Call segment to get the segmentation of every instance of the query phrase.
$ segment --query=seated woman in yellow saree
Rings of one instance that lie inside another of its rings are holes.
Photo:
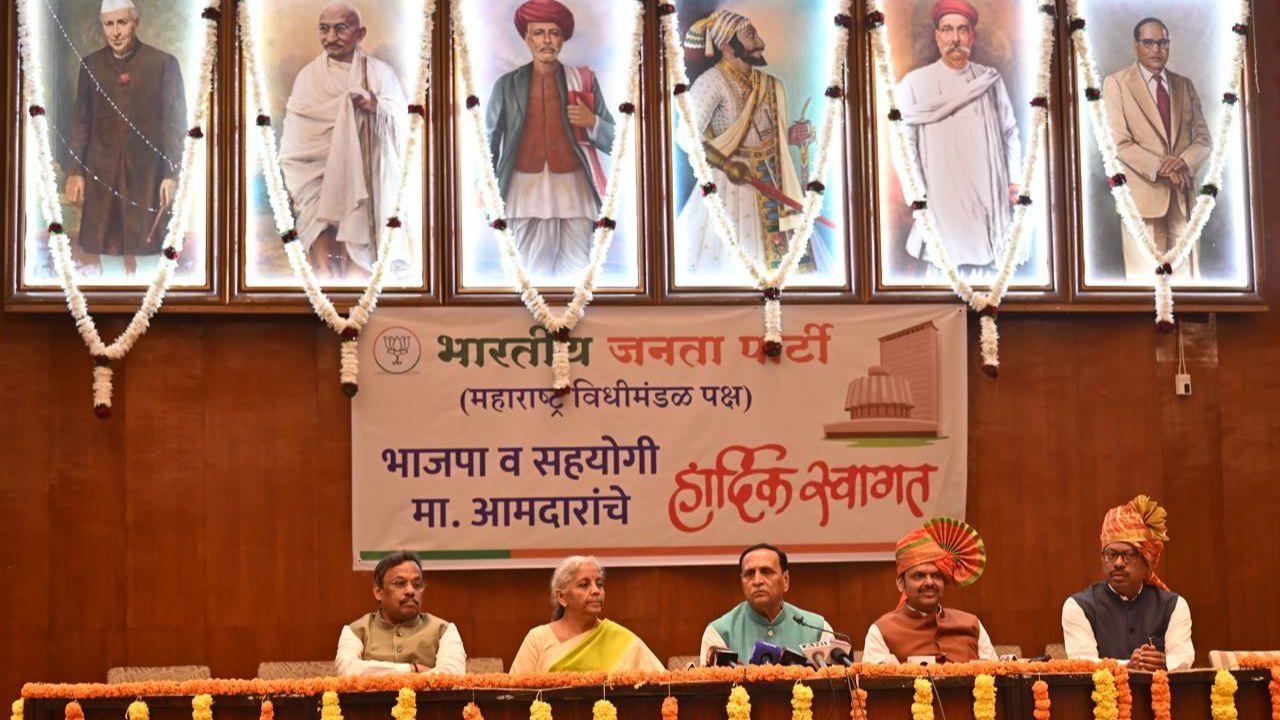
[[[594,557],[572,556],[562,561],[556,569],[551,580],[552,622],[538,626],[529,631],[510,667],[510,675],[540,672],[611,672],[631,670],[661,671],[666,668],[635,634],[621,625],[603,618],[604,596],[604,571]]]

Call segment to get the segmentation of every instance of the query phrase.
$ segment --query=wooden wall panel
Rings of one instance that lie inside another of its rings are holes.
[[[201,662],[221,676],[251,676],[260,660],[329,658],[341,624],[370,609],[369,575],[350,572],[350,414],[337,386],[337,340],[311,316],[276,317],[162,315],[117,374],[116,418],[102,423],[90,413],[90,362],[66,316],[0,314],[0,697],[15,697],[23,680],[101,680],[108,665]],[[1210,648],[1280,647],[1277,511],[1280,507],[1280,314],[1185,318],[1194,396],[1172,397],[1175,338],[1153,334],[1150,315],[1003,315],[1002,376],[989,382],[970,356],[970,520],[984,533],[992,555],[987,574],[977,585],[949,595],[948,602],[978,612],[997,643],[1019,643],[1028,654],[1060,640],[1059,613],[1063,597],[1097,577],[1097,528],[1105,508],[1145,491],[1171,508],[1171,535],[1163,575],[1191,601],[1201,659]],[[635,628],[661,656],[694,652],[704,623],[741,598],[730,568],[640,568],[609,571],[609,615]],[[511,658],[526,630],[548,617],[546,571],[433,572],[429,577],[428,608],[457,622],[471,655]],[[890,563],[796,566],[790,600],[824,614],[859,641],[869,622],[896,602]],[[1262,136],[1258,202],[1265,208],[1280,204],[1280,139]],[[1280,46],[1260,47],[1260,82],[1280,88]],[[1280,25],[1280,5],[1256,3],[1259,37]],[[1280,94],[1258,95],[1261,118],[1280,115]],[[1280,235],[1280,213],[1268,210],[1262,237]],[[1267,267],[1280,270],[1280,241],[1266,243]],[[1280,283],[1272,281],[1267,296],[1280,307]],[[121,319],[109,319],[103,330],[119,330]]]

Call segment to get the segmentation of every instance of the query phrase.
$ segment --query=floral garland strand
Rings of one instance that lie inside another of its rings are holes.
[[[417,695],[411,688],[405,687],[401,687],[397,694],[397,701],[391,712],[393,720],[416,720],[417,716]]]
[[[1271,679],[1269,686],[1272,710],[1272,720],[1280,720],[1280,665],[1273,665],[1270,667]]]
[[[911,706],[912,720],[933,720],[934,716],[933,705],[933,687],[931,682],[923,677],[917,677],[914,682],[914,688],[913,701]]]
[[[268,699],[264,699],[261,704],[259,720],[274,720],[275,715],[273,703]]]
[[[341,710],[339,702],[339,696],[337,692],[333,690],[326,690],[322,695],[322,702],[321,707],[320,720],[343,720],[343,716]]]
[[[1114,676],[1110,670],[1104,667],[1095,671],[1092,676],[1095,688],[1091,695],[1094,705],[1093,716],[1095,720],[1117,720],[1118,716],[1116,683]]]
[[[856,686],[851,689],[851,699],[850,720],[868,720],[868,709],[867,704],[868,698],[868,694],[866,690]]]
[[[464,706],[462,713],[463,720],[484,720],[483,716],[479,707],[475,702],[470,702]]]
[[[1049,685],[1043,680],[1037,680],[1032,686],[1033,699],[1034,703],[1033,716],[1034,720],[1051,720],[1051,701],[1049,695]]]
[[[11,720],[24,720],[24,701],[20,697],[11,704]]]
[[[766,356],[777,359],[782,355],[781,291],[807,249],[822,205],[825,186],[821,180],[826,177],[832,155],[830,147],[839,130],[844,104],[847,49],[853,21],[849,13],[852,0],[844,0],[835,19],[838,30],[830,70],[825,111],[819,127],[816,157],[811,181],[806,185],[800,225],[790,236],[787,248],[776,269],[770,270],[742,246],[737,229],[716,187],[705,147],[692,129],[699,126],[696,110],[688,97],[690,84],[680,42],[676,8],[673,2],[664,2],[658,6],[664,44],[663,59],[669,86],[681,119],[676,128],[677,138],[686,151],[695,177],[707,206],[715,233],[749,273],[756,288],[762,292],[764,303],[764,351]]]
[[[676,697],[669,695],[663,701],[661,708],[661,716],[662,720],[678,720],[678,701]]]
[[[751,712],[750,696],[746,688],[741,685],[735,685],[731,688],[729,699],[726,705],[727,720],[750,720]]]
[[[140,699],[134,701],[128,706],[126,716],[128,720],[149,720],[149,709],[146,703]]]
[[[793,684],[791,702],[792,711],[791,720],[813,720],[812,706],[814,694],[812,689],[800,682]]]
[[[1020,194],[1004,239],[999,269],[986,292],[979,292],[962,276],[950,257],[928,204],[919,158],[909,145],[902,115],[897,99],[892,52],[885,21],[884,0],[867,0],[867,28],[870,34],[877,83],[883,88],[888,102],[889,141],[898,166],[907,169],[902,179],[904,194],[930,253],[942,269],[953,291],[980,315],[980,344],[984,373],[993,378],[998,377],[999,361],[998,308],[1009,288],[1015,269],[1019,250],[1030,229],[1032,194],[1049,120],[1049,103],[1052,91],[1052,73],[1056,23],[1056,10],[1054,4],[1031,0],[1040,16],[1040,55],[1037,68],[1035,94],[1030,103],[1034,111],[1029,149],[1024,158],[1018,181]]]
[[[298,239],[296,225],[284,181],[275,134],[272,128],[265,79],[259,61],[250,1],[239,2],[238,24],[242,54],[248,80],[246,88],[249,113],[254,115],[263,166],[263,176],[277,229],[293,272],[301,282],[313,310],[342,340],[340,348],[340,382],[343,393],[351,399],[358,391],[358,350],[359,334],[375,310],[382,291],[392,243],[407,238],[401,219],[407,187],[414,168],[413,162],[425,121],[427,88],[430,78],[433,29],[436,0],[424,0],[419,60],[412,101],[407,107],[409,130],[390,214],[379,231],[377,255],[369,280],[359,299],[344,319],[322,288]]]
[[[64,720],[84,720],[84,715],[82,707],[77,701],[73,700],[64,705]]]
[[[636,110],[640,101],[640,60],[644,28],[643,20],[645,2],[633,2],[632,35],[628,59],[628,86],[625,99],[617,108],[623,116],[622,126],[615,136],[610,156],[615,159],[610,167],[598,217],[595,222],[589,262],[566,307],[559,315],[553,314],[542,293],[531,281],[510,228],[494,167],[473,75],[467,29],[463,20],[462,2],[453,2],[451,18],[454,46],[458,59],[460,87],[465,97],[466,116],[480,154],[478,182],[481,200],[491,227],[498,238],[504,262],[515,277],[514,289],[536,321],[553,336],[553,388],[557,397],[571,393],[569,351],[570,333],[582,319],[592,299],[600,270],[607,256],[615,232],[624,157],[629,157]]]
[[[552,720],[552,712],[550,704],[536,698],[530,705],[530,720]]]
[[[65,231],[62,207],[57,186],[40,66],[32,50],[32,39],[28,19],[34,12],[34,0],[27,0],[18,7],[18,42],[24,81],[22,85],[23,101],[29,118],[37,164],[38,197],[49,235],[48,244],[59,282],[78,332],[93,358],[93,398],[95,415],[103,419],[110,417],[113,393],[113,361],[122,360],[150,326],[150,321],[160,309],[174,275],[190,219],[193,199],[192,178],[199,144],[203,141],[211,107],[213,68],[217,45],[220,0],[210,0],[200,15],[206,21],[197,87],[201,90],[193,125],[186,134],[172,213],[161,246],[162,257],[141,302],[124,331],[109,346],[102,340],[76,276],[70,241]]]
[[[592,720],[617,720],[618,714],[616,706],[611,701],[602,698],[593,704],[592,715]]]
[[[1221,669],[1216,673],[1214,682],[1211,691],[1211,714],[1212,720],[1237,720],[1238,714],[1234,697],[1237,690],[1237,681],[1230,671],[1226,669]]]
[[[974,720],[995,720],[996,714],[995,706],[996,690],[994,677],[986,673],[978,675],[975,679],[972,693],[974,698],[973,707]]]
[[[1171,720],[1171,691],[1167,671],[1160,670],[1153,674],[1151,684],[1151,706],[1154,720]]]
[[[211,710],[213,702],[212,698],[210,694],[197,694],[192,699],[192,720],[212,720],[213,715]]]
[[[1184,229],[1168,250],[1161,253],[1148,229],[1132,195],[1112,132],[1107,106],[1102,101],[1102,78],[1086,30],[1086,22],[1079,10],[1079,0],[1068,0],[1067,4],[1075,54],[1093,131],[1117,211],[1134,244],[1155,267],[1154,300],[1157,331],[1170,333],[1174,328],[1172,277],[1189,257],[1213,211],[1221,184],[1228,147],[1227,143],[1241,89],[1250,18],[1250,0],[1238,0],[1237,20],[1232,28],[1235,37],[1231,73],[1227,90],[1221,98],[1223,108],[1212,136],[1212,148],[1205,182],[1201,187]]]
[[[1117,664],[1112,670],[1116,680],[1117,696],[1117,720],[1131,720],[1133,700],[1128,670],[1124,666]]]

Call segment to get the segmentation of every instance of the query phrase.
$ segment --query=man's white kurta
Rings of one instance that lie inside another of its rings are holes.
[[[993,263],[1002,253],[1013,211],[1007,188],[1021,168],[1021,145],[1015,117],[1004,82],[996,70],[970,62],[963,70],[954,70],[939,61],[908,73],[898,86],[898,101],[905,125],[909,151],[918,155],[928,202],[951,261],[956,265],[984,266]],[[907,251],[914,257],[936,262],[924,245],[922,229],[914,225],[907,240]],[[1021,264],[1030,254],[1030,243],[1024,243],[1017,260]],[[907,169],[895,165],[900,178]]]
[[[308,249],[326,227],[337,227],[337,238],[353,261],[368,270],[375,260],[376,236],[388,215],[399,180],[403,151],[407,137],[407,103],[398,77],[389,65],[357,49],[350,64],[332,61],[323,53],[299,71],[288,101],[281,142],[281,165],[297,216],[298,237]],[[353,98],[371,95],[377,98],[376,114],[372,115],[354,107]],[[372,122],[372,145],[367,149],[371,173],[368,181],[361,136]],[[392,246],[392,262],[409,259],[409,249],[404,241]]]

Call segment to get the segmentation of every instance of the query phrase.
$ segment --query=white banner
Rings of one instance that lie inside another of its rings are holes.
[[[760,541],[781,545],[796,562],[890,558],[896,539],[931,516],[963,518],[966,498],[967,400],[964,308],[953,307],[786,306],[782,357],[766,358],[761,337],[761,307],[594,308],[572,335],[573,385],[564,397],[550,390],[552,339],[516,308],[381,309],[361,334],[360,391],[353,403],[353,548],[355,567],[367,568],[393,549],[415,549],[436,568],[542,567],[574,552],[602,556],[609,566],[734,563],[741,548]]]

